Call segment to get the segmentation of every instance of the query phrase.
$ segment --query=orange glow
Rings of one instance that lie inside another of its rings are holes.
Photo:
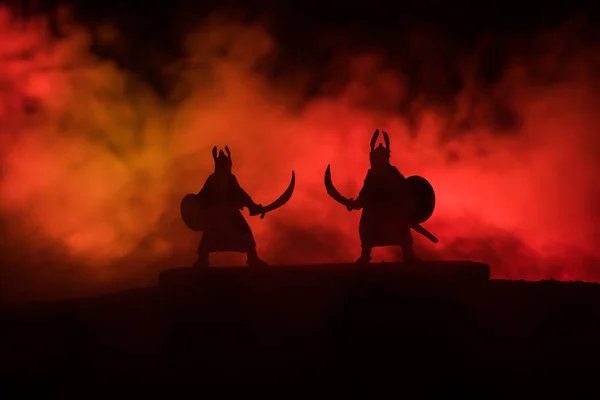
[[[219,19],[187,38],[188,59],[167,69],[179,82],[170,99],[162,99],[140,80],[90,52],[90,37],[95,33],[110,41],[119,34],[108,28],[96,33],[72,24],[65,39],[51,39],[43,19],[21,24],[0,8],[0,124],[2,213],[9,232],[27,232],[24,250],[42,242],[60,249],[86,279],[108,281],[150,273],[142,266],[163,259],[160,269],[194,261],[198,235],[186,229],[179,217],[179,202],[187,192],[197,192],[213,167],[210,148],[228,145],[232,152],[235,175],[257,203],[268,204],[287,187],[292,169],[297,175],[296,191],[289,204],[262,219],[247,217],[257,240],[259,253],[270,264],[351,261],[358,257],[358,212],[350,213],[327,196],[322,182],[326,164],[331,164],[333,181],[346,197],[355,197],[367,171],[370,134],[378,127],[391,135],[392,161],[405,175],[423,175],[433,184],[438,198],[436,213],[423,225],[441,239],[437,246],[414,233],[418,252],[426,258],[457,258],[490,262],[494,278],[600,280],[598,240],[599,167],[598,162],[600,115],[597,110],[597,51],[580,46],[565,58],[563,46],[547,43],[569,43],[569,30],[547,33],[532,41],[540,48],[556,49],[536,58],[514,59],[490,95],[480,92],[469,67],[464,67],[465,86],[455,100],[455,108],[418,101],[412,108],[417,126],[408,125],[406,116],[394,111],[405,96],[406,81],[377,54],[357,54],[343,64],[349,77],[342,92],[310,100],[303,109],[296,108],[303,79],[290,76],[284,85],[275,86],[252,69],[257,60],[278,48],[275,40],[259,27]],[[522,123],[506,134],[492,124],[492,102],[503,102],[518,112]],[[243,255],[216,256],[217,263],[243,262]],[[393,260],[395,249],[375,252],[376,260]],[[40,105],[35,113],[24,113],[23,104],[34,99]],[[468,121],[470,129],[460,135],[451,135],[457,126]],[[551,73],[560,80],[543,82],[538,77]],[[31,58],[18,57],[28,51]]]

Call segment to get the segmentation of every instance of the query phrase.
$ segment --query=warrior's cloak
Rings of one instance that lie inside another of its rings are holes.
[[[376,247],[394,245],[406,245],[412,243],[409,220],[411,201],[405,182],[405,178],[396,167],[389,165],[375,171],[370,169],[367,174],[363,186],[354,204],[363,208],[359,228],[359,234],[363,247]]]
[[[244,206],[251,210],[257,206],[248,194],[241,188],[234,174],[211,174],[198,194],[200,204],[206,217],[204,231],[201,241],[200,246],[211,252],[222,252],[227,251],[246,252],[256,245],[251,229],[240,211]]]

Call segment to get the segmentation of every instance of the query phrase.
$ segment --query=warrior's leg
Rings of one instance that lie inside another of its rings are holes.
[[[403,256],[403,258],[405,262],[413,262],[418,261],[418,259],[414,253],[412,236],[410,232],[408,232],[406,241],[401,245]]]
[[[209,267],[209,255],[208,246],[207,246],[205,241],[203,240],[202,239],[198,247],[197,252],[198,257],[194,264],[194,267],[202,268],[206,268]]]
[[[402,248],[403,258],[405,262],[413,262],[418,261],[418,259],[415,254],[413,248],[411,244],[407,244],[402,246]]]
[[[355,262],[358,264],[366,265],[370,264],[372,247],[371,247],[364,244],[363,243],[361,253],[361,257]]]
[[[256,247],[253,246],[248,249],[246,253],[247,255],[247,264],[252,267],[262,267],[267,266],[267,263],[259,258],[258,253],[257,255]]]

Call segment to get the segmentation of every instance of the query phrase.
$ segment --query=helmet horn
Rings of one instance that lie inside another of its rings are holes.
[[[382,133],[384,138],[385,145],[387,150],[390,151],[390,142],[389,137],[387,133],[388,132],[383,131]]]
[[[374,133],[371,140],[370,145],[371,150],[372,152],[375,148],[375,145],[377,141],[379,134],[379,130],[377,129]]]

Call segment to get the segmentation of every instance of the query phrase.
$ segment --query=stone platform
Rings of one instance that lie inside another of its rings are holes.
[[[405,283],[415,282],[448,284],[453,283],[484,282],[490,280],[490,267],[486,264],[469,261],[428,261],[415,264],[395,263],[374,263],[368,266],[360,266],[353,264],[278,265],[261,268],[251,268],[246,266],[230,267],[212,267],[201,269],[189,267],[176,268],[164,271],[159,276],[159,286],[163,288],[174,288],[200,284],[216,280],[229,280],[250,283],[270,283],[280,286],[292,283],[299,284],[315,284],[336,281],[340,283],[344,281],[373,281]]]

